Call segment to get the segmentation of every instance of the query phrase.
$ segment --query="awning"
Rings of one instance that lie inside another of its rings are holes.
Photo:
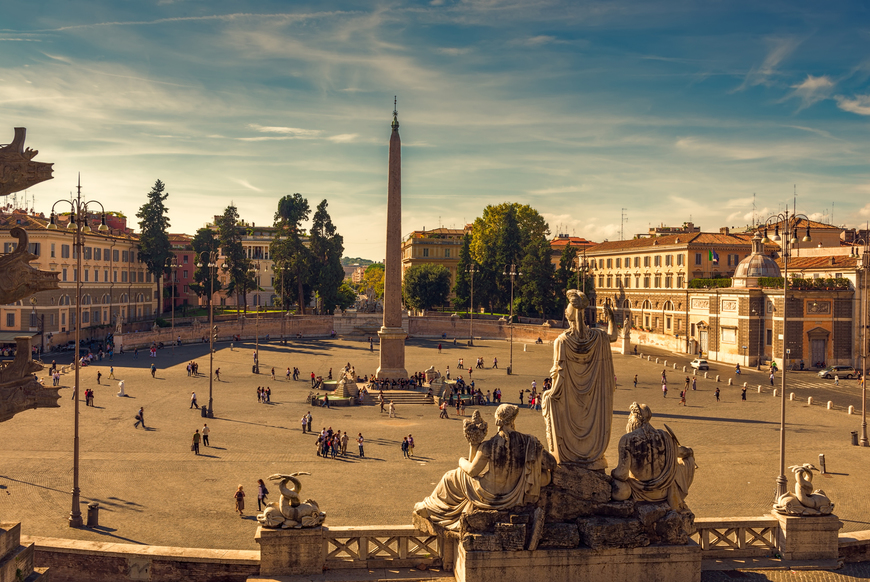
[[[38,335],[38,332],[22,331],[7,331],[3,332],[0,332],[0,343],[16,343],[15,338],[18,337],[34,337]]]

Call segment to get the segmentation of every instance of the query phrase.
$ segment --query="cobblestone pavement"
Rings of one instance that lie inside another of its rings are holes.
[[[195,389],[200,405],[208,401],[208,347],[194,345],[158,351],[156,379],[147,371],[153,361],[143,350],[135,361],[130,353],[115,358],[115,376],[125,381],[128,398],[116,398],[117,382],[105,387],[109,361],[82,370],[82,385],[96,390],[95,407],[81,407],[81,475],[82,511],[91,500],[101,503],[100,528],[69,529],[67,522],[72,484],[72,376],[63,376],[60,408],[27,411],[0,425],[4,453],[0,469],[0,517],[22,522],[25,535],[210,548],[255,549],[256,480],[277,472],[310,471],[313,475],[303,478],[303,496],[317,500],[328,515],[327,525],[407,525],[413,504],[428,495],[443,473],[453,468],[468,449],[461,432],[461,419],[440,420],[435,405],[398,406],[398,418],[389,419],[374,406],[312,410],[315,429],[326,426],[366,437],[366,459],[359,459],[352,441],[346,457],[331,461],[314,456],[314,436],[301,434],[299,419],[309,408],[305,403],[311,371],[324,375],[350,361],[362,375],[377,368],[377,351],[371,352],[367,342],[336,340],[296,341],[287,346],[261,345],[261,375],[251,374],[253,344],[219,346],[214,365],[221,368],[221,381],[214,384],[215,418],[210,420],[211,444],[197,457],[190,451],[191,435],[204,423],[198,411],[190,409],[190,393]],[[699,468],[687,502],[699,517],[759,516],[769,511],[779,469],[779,399],[749,391],[747,402],[740,402],[740,388],[720,383],[722,401],[716,404],[712,380],[698,379],[698,391],[689,393],[687,408],[677,404],[686,374],[668,368],[670,394],[662,398],[660,376],[663,366],[634,357],[614,355],[618,385],[609,457],[612,463],[632,400],[650,404],[655,427],[667,423],[685,445],[694,447]],[[870,501],[866,494],[870,449],[849,446],[849,432],[859,428],[860,417],[805,404],[787,401],[786,465],[817,461],[824,452],[829,473],[815,480],[832,498],[846,531],[870,529]],[[458,357],[470,363],[482,355],[488,369],[474,371],[471,377],[484,392],[500,387],[507,402],[517,403],[519,392],[547,375],[552,363],[552,346],[514,343],[514,375],[489,368],[495,355],[503,369],[509,362],[509,344],[502,341],[480,341],[474,348],[444,343],[443,354],[437,354],[437,341],[410,341],[407,351],[408,371],[450,367],[455,378]],[[541,414],[524,408],[516,427],[545,439]],[[234,513],[232,494],[240,483],[249,494],[244,519]],[[416,458],[404,461],[400,448],[401,438],[410,433],[416,438]],[[272,404],[257,403],[256,386],[272,387]],[[144,405],[148,430],[133,428],[133,416]],[[195,358],[205,375],[187,378],[185,364]],[[287,366],[299,367],[303,379],[295,382],[283,379]],[[102,370],[104,387],[96,385],[96,370]],[[269,372],[274,365],[278,379],[272,382]],[[483,415],[491,420],[492,406]]]
[[[838,570],[831,571],[817,570],[787,570],[739,571],[702,571],[701,582],[730,582],[737,580],[748,582],[760,582],[764,581],[777,582],[783,581],[796,582],[848,582],[870,579],[870,562],[846,564]]]

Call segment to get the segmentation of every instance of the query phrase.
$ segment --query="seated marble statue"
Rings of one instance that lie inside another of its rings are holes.
[[[684,501],[694,477],[696,467],[692,449],[680,445],[675,436],[665,424],[667,430],[655,429],[649,424],[652,414],[648,406],[634,402],[630,407],[630,415],[625,434],[620,440],[618,448],[619,454],[618,466],[611,472],[613,483],[612,497],[616,502],[631,498],[637,501],[662,502],[666,500],[675,511],[687,508]]]
[[[554,363],[549,375],[553,379],[552,388],[542,394],[542,406],[549,450],[559,463],[575,463],[591,470],[605,469],[608,465],[604,455],[610,440],[614,393],[616,386],[610,343],[617,341],[612,311],[608,305],[604,305],[604,315],[608,325],[607,331],[587,327],[584,322],[584,311],[590,302],[582,292],[575,290],[567,290],[568,304],[565,313],[570,327],[554,341]]]
[[[819,471],[814,465],[807,463],[806,464],[789,467],[795,475],[796,482],[794,493],[787,492],[780,496],[774,506],[774,512],[790,515],[827,515],[832,513],[834,506],[823,490],[813,490],[813,471]]]
[[[482,440],[486,433],[486,424],[477,414],[463,427],[471,449],[470,459],[460,458],[458,468],[446,473],[429,497],[415,505],[414,513],[447,530],[458,530],[461,514],[480,510],[499,510],[522,506],[537,501],[542,487],[549,484],[556,461],[534,436],[517,432],[514,427],[514,421],[520,410],[516,405],[502,404],[496,410],[494,419],[499,433],[487,440]]]

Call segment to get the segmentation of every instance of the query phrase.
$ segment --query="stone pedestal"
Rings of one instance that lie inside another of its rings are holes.
[[[0,522],[0,582],[33,582],[38,580],[43,581],[48,579],[47,568],[34,568],[34,544],[21,545],[20,540],[21,534],[20,523],[8,522]]]
[[[573,582],[579,580],[605,581],[640,580],[651,582],[701,582],[701,549],[696,543],[691,543],[677,546],[651,546],[625,549],[613,548],[594,550],[586,548],[525,551],[467,551],[459,544],[454,574],[457,582],[526,582],[530,580],[544,580],[548,582]]]
[[[404,345],[407,332],[401,327],[383,327],[377,332],[380,339],[380,365],[376,372],[377,379],[408,379],[408,373],[405,367],[405,358]]]
[[[258,527],[254,540],[260,545],[261,558],[260,563],[260,576],[278,576],[317,575],[322,574],[324,565],[323,546],[323,527],[296,529],[271,529]]]
[[[836,515],[818,516],[791,516],[772,513],[780,524],[777,542],[778,547],[783,559],[791,561],[820,560],[837,560],[839,551],[838,540],[839,531],[843,524]]]

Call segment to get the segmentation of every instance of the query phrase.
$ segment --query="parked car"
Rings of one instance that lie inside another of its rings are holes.
[[[709,370],[709,365],[706,359],[695,359],[690,362],[691,367],[696,369],[703,370]]]
[[[819,371],[817,375],[821,378],[830,379],[838,375],[841,378],[850,379],[858,375],[856,371],[852,366],[837,365],[835,366],[829,366]]]

